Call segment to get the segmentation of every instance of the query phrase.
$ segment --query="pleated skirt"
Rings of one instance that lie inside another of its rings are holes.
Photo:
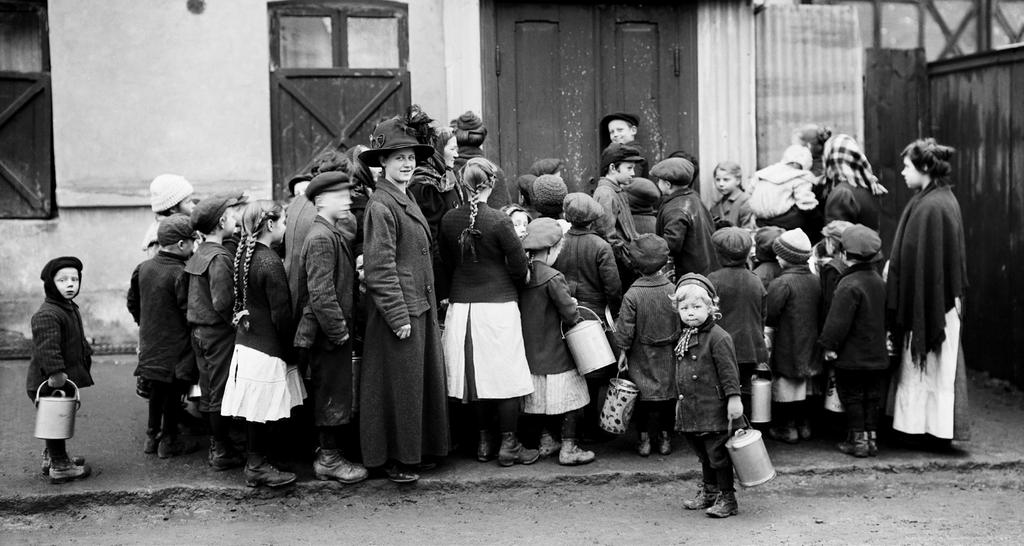
[[[262,423],[288,418],[293,407],[301,405],[307,394],[298,370],[296,366],[287,365],[283,360],[242,345],[236,345],[231,363],[220,413],[225,416],[240,417],[252,422]]]

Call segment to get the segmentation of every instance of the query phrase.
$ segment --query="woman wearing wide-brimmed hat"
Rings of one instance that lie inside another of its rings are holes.
[[[445,456],[449,446],[444,365],[435,305],[430,230],[427,222],[408,189],[416,164],[433,155],[433,149],[415,141],[399,117],[380,123],[371,136],[371,148],[358,155],[369,166],[383,166],[383,172],[366,208],[364,224],[364,260],[365,278],[369,297],[364,356],[360,389],[360,432],[363,461],[367,467],[385,467],[390,480],[401,483],[418,480],[418,470],[424,468],[423,456]]]

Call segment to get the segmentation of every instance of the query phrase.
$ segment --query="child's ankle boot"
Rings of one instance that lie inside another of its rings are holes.
[[[541,457],[545,457],[561,452],[562,444],[553,438],[551,434],[546,430],[541,433],[539,444],[538,446]]]
[[[868,450],[868,455],[872,457],[877,456],[878,451],[877,440],[877,431],[872,430],[867,432]]]
[[[637,445],[637,452],[640,456],[644,457],[648,457],[651,452],[651,444],[650,437],[649,433],[645,432],[639,432],[639,441]]]
[[[527,465],[534,463],[539,459],[540,455],[538,450],[525,448],[518,440],[515,433],[511,432],[502,433],[502,442],[499,453],[498,459],[501,466],[511,466],[517,463]]]
[[[152,454],[157,452],[160,439],[159,430],[150,428],[146,432],[147,436],[144,448],[144,454]]]
[[[671,436],[668,431],[661,431],[660,434],[658,446],[658,451],[660,455],[666,456],[672,453]]]
[[[705,513],[710,517],[717,518],[724,518],[738,514],[738,504],[735,496],[735,492],[721,492],[711,507],[707,509]]]
[[[852,431],[848,440],[837,444],[837,448],[842,452],[857,457],[868,457],[868,444],[867,433],[862,431]]]
[[[576,443],[575,439],[563,439],[559,454],[559,464],[569,466],[580,465],[589,463],[595,460],[595,454],[591,451],[581,449]]]
[[[688,510],[693,510],[706,509],[713,506],[719,494],[719,490],[717,485],[702,483],[699,488],[694,498],[684,501],[683,506]]]
[[[91,468],[85,464],[77,464],[68,457],[52,458],[48,474],[51,483],[56,484],[65,483],[69,481],[87,478],[91,473]]]

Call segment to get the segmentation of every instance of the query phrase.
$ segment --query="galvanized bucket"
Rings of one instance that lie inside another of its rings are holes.
[[[80,406],[79,388],[70,380],[66,380],[74,389],[75,397],[68,397],[63,389],[56,389],[48,396],[42,396],[41,391],[46,382],[41,383],[37,390],[35,404],[37,408],[34,436],[39,439],[54,440],[68,439],[73,437],[76,413]]]
[[[577,324],[565,332],[563,327],[562,335],[566,342],[575,362],[580,375],[585,375],[615,363],[616,359],[605,334],[604,327],[598,315],[589,309],[581,306],[578,310],[588,312],[594,316],[594,320],[585,320]]]
[[[768,454],[760,431],[751,428],[739,429],[735,433],[731,433],[732,421],[729,422],[730,436],[725,445],[735,470],[740,486],[751,487],[764,484],[777,476]]]

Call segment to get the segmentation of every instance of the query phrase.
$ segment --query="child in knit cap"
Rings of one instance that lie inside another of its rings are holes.
[[[575,299],[571,296],[564,276],[552,267],[562,249],[563,233],[557,221],[549,218],[541,218],[529,223],[523,245],[529,254],[531,274],[526,286],[520,294],[519,303],[526,353],[535,390],[524,398],[524,413],[534,416],[546,416],[539,446],[543,456],[559,451],[559,463],[563,465],[577,465],[592,462],[595,458],[594,453],[580,448],[577,443],[577,428],[582,416],[582,410],[590,401],[586,381],[578,372],[561,332],[563,323],[570,327],[581,320]],[[561,444],[557,442],[548,431],[561,430]]]
[[[661,272],[668,259],[668,245],[662,238],[652,234],[642,234],[629,244],[630,255],[640,276],[626,292],[616,324],[615,343],[620,350],[619,372],[628,371],[629,378],[638,386],[641,393],[636,405],[635,421],[639,435],[637,453],[646,458],[652,451],[651,435],[656,439],[658,452],[663,456],[671,453],[671,432],[675,419],[674,405],[677,397],[675,376],[674,347],[680,331],[679,321],[675,319],[676,309],[672,299],[675,287]]]
[[[676,430],[683,432],[688,443],[700,460],[702,469],[702,482],[694,498],[684,502],[684,507],[689,510],[705,509],[708,517],[723,518],[739,513],[735,493],[733,469],[725,444],[729,437],[730,423],[743,415],[737,366],[731,337],[716,322],[719,316],[715,286],[705,277],[697,274],[686,274],[680,278],[673,297],[682,325],[682,332],[674,349],[678,395],[676,407]]]
[[[128,310],[139,327],[139,344],[138,365],[134,375],[148,382],[150,389],[147,434],[144,452],[148,454],[156,453],[163,459],[194,451],[197,447],[178,438],[178,420],[181,398],[198,377],[198,371],[191,341],[191,333],[186,316],[188,289],[185,263],[193,252],[193,230],[190,218],[183,214],[176,214],[168,217],[159,224],[158,233],[159,251],[157,255],[141,263],[133,272],[127,297]]]
[[[810,271],[808,263],[811,253],[811,241],[800,228],[782,233],[772,244],[782,271],[770,284],[767,293],[765,340],[771,354],[770,365],[773,375],[773,400],[778,408],[772,412],[777,425],[769,430],[769,437],[792,444],[811,436],[806,399],[813,389],[810,380],[822,372],[822,365],[817,343],[819,326],[818,315],[821,288],[818,281]]]
[[[836,288],[833,304],[825,320],[818,342],[825,351],[824,356],[835,368],[837,389],[846,411],[848,434],[847,440],[837,445],[840,451],[858,457],[877,455],[877,430],[889,361],[886,340],[885,317],[886,285],[873,265],[883,259],[880,239],[876,231],[857,223],[843,231],[837,253],[847,267]]]
[[[768,354],[763,334],[766,290],[760,280],[748,267],[748,260],[753,243],[749,230],[737,227],[727,227],[714,232],[712,240],[722,267],[707,276],[718,290],[720,311],[722,316],[718,323],[732,337],[740,373],[740,381],[745,407],[749,407],[752,379],[759,368],[767,368]]]
[[[770,284],[781,272],[773,246],[774,240],[786,230],[775,226],[766,226],[757,229],[754,233],[754,239],[755,249],[753,259],[753,273],[761,280],[766,291]]]
[[[625,189],[629,203],[631,214],[638,234],[655,233],[656,228],[657,208],[661,198],[661,192],[655,183],[645,178],[635,177]]]
[[[563,207],[563,201],[568,193],[566,185],[560,176],[551,174],[545,174],[537,177],[533,184],[533,201],[534,207],[540,217],[545,217],[558,220],[562,217]]]
[[[156,215],[156,220],[148,228],[143,241],[143,249],[151,257],[156,255],[160,246],[157,241],[157,227],[163,219],[174,214],[190,215],[195,204],[192,198],[194,191],[193,186],[182,176],[175,174],[161,174],[153,179],[150,185],[150,195],[151,209]]]

